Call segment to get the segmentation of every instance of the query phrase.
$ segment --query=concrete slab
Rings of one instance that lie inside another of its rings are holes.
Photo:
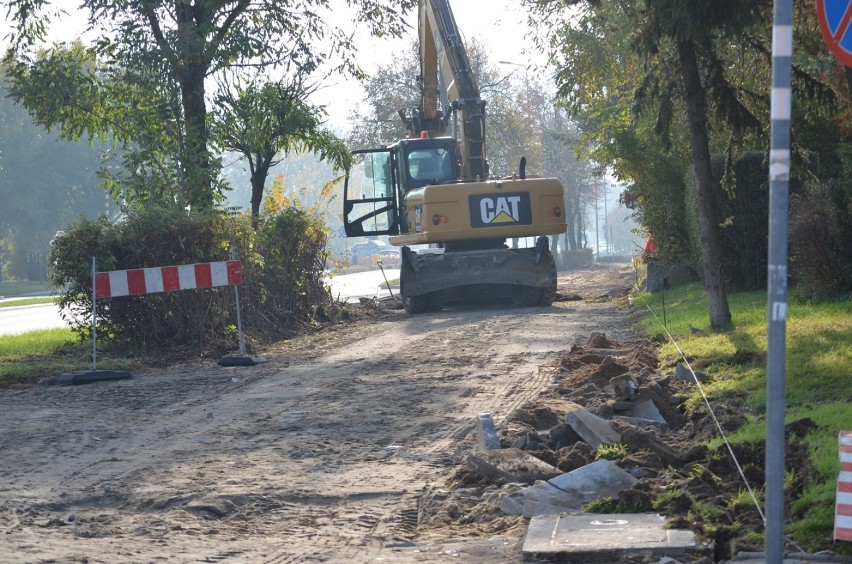
[[[637,479],[619,467],[609,460],[602,459],[552,479],[548,480],[548,484],[568,494],[575,496],[584,503],[595,499],[609,497],[617,497],[620,492],[631,487],[636,483]]]
[[[634,406],[630,411],[630,416],[641,419],[656,421],[662,423],[667,423],[667,422],[656,406],[653,400],[648,399],[637,403]]]
[[[679,555],[698,549],[694,535],[691,531],[664,528],[665,518],[655,514],[560,514],[548,516],[538,516],[531,519],[522,549],[524,556],[536,556],[552,559],[557,556],[560,562],[617,562],[624,554]]]
[[[478,447],[479,451],[497,450],[501,448],[500,442],[493,419],[490,413],[482,413],[477,416],[475,424]]]
[[[523,517],[528,518],[551,515],[570,514],[581,514],[584,512],[577,510],[573,510],[562,506],[554,505],[549,503],[537,501],[527,501],[523,508],[522,515]]]
[[[545,482],[539,482],[518,492],[508,495],[501,501],[500,508],[505,515],[523,515],[531,512],[534,506],[550,506],[558,509],[562,512],[575,511],[580,510],[584,502],[582,497],[561,490]]]
[[[520,449],[511,448],[509,449],[482,451],[469,455],[467,462],[470,469],[484,477],[492,479],[501,479],[509,483],[532,483],[538,480],[547,480],[562,474],[558,469]]]
[[[587,443],[594,448],[598,448],[602,444],[610,445],[619,443],[621,439],[620,435],[613,427],[610,422],[585,410],[582,406],[573,403],[568,405],[568,410],[565,416],[565,423],[569,425]]]
[[[653,420],[627,416],[617,415],[613,417],[613,421],[622,421],[643,429],[648,429],[663,433],[667,433],[670,429],[667,423]]]

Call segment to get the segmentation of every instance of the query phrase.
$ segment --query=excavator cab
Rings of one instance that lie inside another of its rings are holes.
[[[355,163],[346,178],[344,189],[344,225],[347,236],[396,235],[407,231],[407,223],[404,219],[406,194],[413,189],[456,182],[460,173],[455,148],[455,141],[450,137],[435,138],[404,139],[387,148],[354,151]]]

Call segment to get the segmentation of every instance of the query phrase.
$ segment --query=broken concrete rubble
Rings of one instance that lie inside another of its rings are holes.
[[[654,420],[628,416],[615,415],[612,421],[620,422],[635,426],[642,429],[651,430],[661,433],[665,433],[669,431],[669,427],[667,423]]]
[[[635,402],[634,405],[630,411],[630,417],[647,420],[651,420],[661,423],[668,423],[656,406],[653,400],[648,399],[640,402]]]
[[[627,401],[634,397],[637,389],[639,385],[637,381],[631,374],[627,373],[615,377],[610,380],[611,392],[616,401]]]
[[[483,477],[510,483],[532,483],[538,480],[546,480],[560,475],[559,470],[522,450],[511,448],[512,449],[494,450],[479,452],[469,455],[468,460],[469,467]]]
[[[577,510],[592,500],[610,497],[617,497],[620,492],[633,486],[637,479],[608,460],[599,460],[593,463],[553,478],[545,482],[539,482],[506,497],[501,505],[501,510],[510,515],[533,513],[540,515],[548,506],[562,510]],[[537,504],[528,509],[526,504]]]
[[[565,415],[565,423],[571,427],[580,437],[594,448],[597,448],[603,444],[610,445],[616,444],[620,442],[621,436],[608,421],[591,413],[578,404],[571,404],[568,411]]]

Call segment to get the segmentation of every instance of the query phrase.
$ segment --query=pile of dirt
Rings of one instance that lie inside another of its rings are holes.
[[[658,340],[638,339],[618,343],[598,332],[583,346],[576,345],[545,369],[552,371],[552,385],[546,393],[520,406],[498,426],[502,448],[519,448],[566,473],[594,462],[596,458],[607,458],[639,480],[616,499],[600,499],[584,507],[585,511],[607,513],[657,512],[669,517],[672,527],[692,529],[702,541],[712,543],[715,562],[731,559],[740,551],[762,551],[763,521],[727,447],[709,450],[700,443],[712,435],[718,436],[713,418],[705,408],[688,414],[683,408],[686,399],[694,393],[695,382],[658,371]],[[475,536],[481,531],[513,530],[523,524],[518,517],[506,517],[500,510],[500,501],[521,486],[483,477],[467,467],[460,467],[449,480],[450,487],[434,493],[427,505],[433,506],[421,522],[425,525],[453,524]],[[589,412],[608,421],[621,437],[618,444],[595,449],[565,424],[565,413],[576,403]],[[788,424],[786,462],[793,469],[788,492],[800,490],[816,473],[808,457],[807,445],[801,441],[814,422],[803,420]],[[764,486],[764,443],[734,446],[733,451],[753,491],[760,492]],[[724,406],[715,406],[715,416],[727,433],[745,423],[744,415]],[[643,414],[651,404],[656,408],[651,420],[631,416],[631,409],[641,405]]]

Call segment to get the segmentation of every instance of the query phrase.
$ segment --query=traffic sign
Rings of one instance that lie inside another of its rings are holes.
[[[817,13],[821,31],[824,39],[832,54],[843,64],[848,67],[852,67],[852,25],[852,0],[816,0]]]

